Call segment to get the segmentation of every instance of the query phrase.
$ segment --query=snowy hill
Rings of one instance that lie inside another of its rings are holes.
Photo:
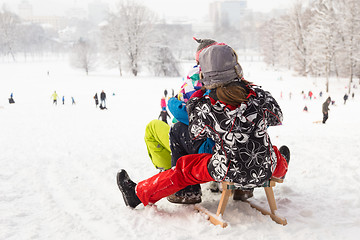
[[[360,189],[358,185],[360,174],[360,134],[358,118],[360,114],[360,90],[355,88],[355,96],[344,105],[342,97],[346,91],[347,80],[331,79],[330,93],[326,95],[324,80],[294,77],[289,73],[266,69],[262,63],[242,63],[246,78],[270,91],[278,101],[284,113],[283,126],[269,128],[272,144],[279,146],[286,143],[291,149],[291,162],[285,182],[274,189],[280,215],[286,217],[288,224],[284,226],[276,224],[267,216],[262,215],[247,204],[230,200],[224,217],[230,225],[224,229],[211,225],[202,214],[195,212],[192,206],[174,205],[164,199],[151,207],[140,206],[134,210],[125,207],[121,194],[116,186],[115,175],[120,168],[126,169],[133,180],[138,181],[157,173],[148,156],[143,138],[146,124],[159,116],[160,108],[160,99],[165,88],[178,90],[182,78],[126,77],[119,78],[113,71],[99,71],[86,76],[81,72],[70,69],[66,63],[59,61],[41,61],[29,63],[1,63],[0,98],[0,239],[14,240],[27,239],[192,239],[357,239],[360,232]],[[204,183],[201,205],[215,211],[221,194],[212,194]],[[330,107],[329,120],[325,125],[312,123],[322,119],[321,106],[329,94],[336,103]],[[106,112],[95,108],[93,96],[102,90],[107,93],[108,99]],[[51,96],[55,89],[60,97],[65,96],[65,106],[59,101],[57,106],[52,104]],[[253,199],[265,203],[266,199],[262,189],[256,189]],[[311,90],[317,99],[304,99],[301,90],[306,93]],[[10,105],[7,100],[13,91],[16,104]],[[77,105],[71,105],[71,95],[75,100]],[[320,90],[324,92],[323,98],[318,97]],[[310,111],[303,112],[305,104]]]

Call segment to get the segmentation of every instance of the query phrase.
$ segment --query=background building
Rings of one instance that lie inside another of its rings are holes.
[[[18,14],[21,18],[25,18],[32,17],[33,15],[33,8],[31,4],[26,0],[23,0],[18,6]]]
[[[235,27],[236,29],[237,25],[241,22],[241,20],[246,14],[248,12],[247,7],[247,1],[245,0],[235,0],[229,1],[231,0],[227,1],[215,1],[211,3],[210,4],[209,11],[210,19],[213,23],[216,28],[222,28]]]

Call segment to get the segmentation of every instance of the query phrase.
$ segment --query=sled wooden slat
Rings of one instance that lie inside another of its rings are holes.
[[[210,218],[208,219],[212,224],[222,226],[220,227],[225,228],[228,224],[220,217],[222,216],[218,216],[212,213],[205,208],[199,205],[195,205],[195,209],[205,214]]]
[[[276,184],[276,182],[281,183],[283,182],[283,179],[279,179],[271,178],[265,185],[264,183],[264,188],[270,210],[270,211],[264,208],[259,206],[251,201],[248,200],[244,202],[251,204],[249,205],[262,213],[262,214],[270,216],[272,220],[279,224],[286,225],[287,221],[285,218],[281,217],[276,214],[277,207],[276,202],[274,195],[273,188]],[[221,196],[216,214],[214,214],[199,205],[195,205],[195,209],[204,213],[209,216],[209,221],[215,225],[219,225],[224,228],[228,225],[222,218],[224,214],[229,197],[232,195],[234,187],[234,183],[226,182],[222,182],[222,188],[223,190]]]
[[[287,224],[287,220],[284,218],[277,215],[276,214],[275,212],[273,213],[268,210],[265,209],[261,207],[256,204],[249,201],[245,201],[250,204],[250,206],[261,212],[261,213],[265,215],[269,215],[273,221],[274,221],[279,224],[285,225]]]
[[[264,187],[266,196],[268,201],[269,206],[271,211],[271,213],[275,214],[275,212],[277,209],[276,203],[275,200],[274,193],[272,187]]]
[[[232,191],[231,186],[235,185],[234,184],[229,182],[222,182],[222,188],[223,190],[218,207],[216,215],[219,216],[220,214],[223,215],[227,205],[229,197],[231,196],[233,192]],[[225,192],[224,190],[225,188]]]
[[[204,208],[198,205],[195,205],[195,209],[204,213],[209,216],[209,221],[215,225],[219,225],[224,228],[228,225],[222,218],[223,215],[227,205],[229,197],[231,196],[233,192],[234,184],[229,182],[222,182],[222,188],[223,190],[221,196],[216,214],[211,213],[211,212]]]

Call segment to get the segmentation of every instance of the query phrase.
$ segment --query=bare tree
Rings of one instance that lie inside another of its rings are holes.
[[[78,42],[74,44],[73,48],[73,52],[71,60],[71,62],[74,67],[84,69],[87,75],[88,75],[89,71],[93,70],[95,68],[96,60],[96,53],[95,48],[90,42],[80,38]]]

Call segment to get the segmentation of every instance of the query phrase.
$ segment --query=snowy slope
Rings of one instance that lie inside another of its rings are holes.
[[[312,123],[322,119],[321,106],[328,94],[319,99],[318,92],[325,89],[323,80],[294,77],[289,72],[276,72],[259,63],[242,63],[246,78],[270,91],[278,101],[284,112],[283,126],[269,128],[273,145],[287,144],[291,150],[291,164],[285,183],[276,185],[275,192],[280,215],[287,218],[288,225],[282,226],[275,223],[268,217],[261,214],[244,203],[230,200],[224,217],[230,225],[225,229],[211,225],[202,214],[195,212],[192,207],[172,204],[163,199],[151,207],[140,206],[134,210],[125,207],[122,197],[116,185],[115,177],[119,168],[125,168],[134,181],[138,181],[157,173],[148,156],[143,138],[146,124],[159,116],[160,108],[160,99],[165,88],[177,90],[181,84],[181,78],[127,77],[119,78],[116,72],[102,70],[86,76],[81,72],[69,68],[66,62],[52,60],[23,63],[1,63],[0,98],[0,239],[16,240],[21,239],[211,239],[355,239],[360,232],[360,192],[358,182],[360,175],[359,159],[360,153],[360,134],[358,118],[360,114],[360,91],[356,88],[355,97],[343,105],[342,97],[346,90],[347,80],[331,79],[330,94],[337,106],[331,106],[329,120],[325,125]],[[204,184],[202,205],[215,212],[220,195],[211,193]],[[108,94],[107,112],[95,108],[93,94],[102,90]],[[54,106],[50,97],[55,89],[60,96],[65,96],[65,105]],[[256,189],[254,199],[265,204],[265,196],[262,189]],[[313,91],[317,99],[304,99],[300,91]],[[11,105],[6,101],[12,91],[16,104]],[[75,97],[76,105],[70,105],[70,96]],[[306,104],[310,110],[306,113],[301,110]],[[289,100],[290,90],[293,96]]]

